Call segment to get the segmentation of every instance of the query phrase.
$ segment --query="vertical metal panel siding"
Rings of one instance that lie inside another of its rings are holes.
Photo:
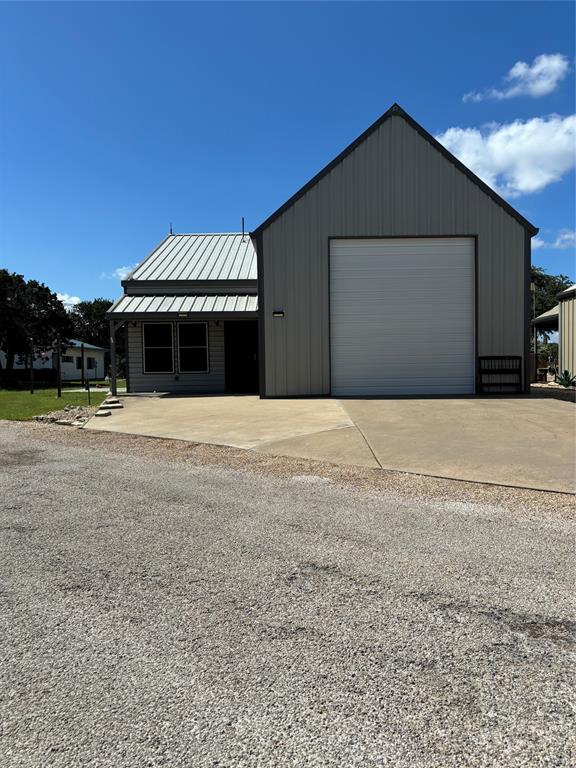
[[[559,366],[562,372],[566,370],[576,376],[576,298],[574,296],[559,302],[560,322],[560,345]]]
[[[266,396],[330,394],[328,237],[376,237],[478,235],[478,355],[524,355],[524,228],[437,151],[400,117],[391,117],[316,185],[263,231],[264,270],[259,277],[263,281],[265,329]],[[283,309],[286,317],[277,320],[271,316],[275,309]]]
[[[130,363],[130,392],[137,392],[223,392],[225,388],[224,363],[224,324],[221,320],[217,326],[214,321],[209,321],[208,326],[209,354],[209,373],[201,374],[182,373],[162,374],[143,374],[142,323],[128,322],[128,356]]]

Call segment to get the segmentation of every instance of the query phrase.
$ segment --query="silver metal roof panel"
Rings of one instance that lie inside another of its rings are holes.
[[[123,295],[110,309],[106,316],[113,319],[136,315],[175,314],[189,313],[200,314],[211,314],[257,312],[258,306],[258,297],[254,295],[225,294],[227,295],[170,296],[154,295],[150,296],[142,295]]]
[[[235,233],[221,234],[187,234],[169,235],[154,250],[128,277],[125,281],[156,281],[171,280],[194,281],[223,280],[257,280],[256,252],[248,234]]]

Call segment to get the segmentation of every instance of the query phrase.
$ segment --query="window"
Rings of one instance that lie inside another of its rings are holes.
[[[78,356],[74,359],[76,359],[76,368],[77,370],[81,370],[82,368],[82,357],[80,356]]]
[[[197,373],[208,372],[208,349],[207,324],[203,322],[198,323],[178,323],[178,340],[179,368],[180,372]]]
[[[96,362],[94,357],[87,357],[86,360],[86,365],[87,369],[91,370],[96,368]]]
[[[62,363],[73,363],[74,361],[74,357],[70,355],[62,355],[61,358]]]
[[[173,357],[173,346],[172,323],[144,323],[143,331],[144,373],[172,373],[174,370]]]

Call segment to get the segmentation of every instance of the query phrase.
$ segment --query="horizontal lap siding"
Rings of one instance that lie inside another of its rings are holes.
[[[263,231],[263,299],[266,396],[313,395],[330,394],[329,275],[329,237],[478,236],[478,355],[524,355],[525,233],[523,227],[398,116],[392,116],[326,176]],[[284,318],[272,318],[273,310],[284,310]]]
[[[190,374],[192,373],[144,374],[143,366],[142,323],[128,322],[128,347],[130,392],[149,392],[153,391],[174,392],[193,392],[202,393],[223,392],[225,388],[224,361],[224,324],[221,320],[217,326],[215,321],[208,321],[208,328],[210,373]]]

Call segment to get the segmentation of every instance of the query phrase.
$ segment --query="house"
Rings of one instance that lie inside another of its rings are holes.
[[[91,380],[104,379],[106,374],[105,365],[105,357],[107,349],[87,343],[80,340],[72,339],[69,346],[61,351],[61,381],[81,380],[82,376],[82,360],[84,356],[84,378]],[[50,370],[56,368],[56,360],[52,350],[46,350],[45,352],[37,351],[33,364],[34,370]],[[27,366],[27,361],[23,355],[17,355],[14,360],[13,370],[24,370]],[[0,365],[4,369],[6,357],[5,353],[0,351]]]
[[[121,325],[127,327],[130,390],[257,391],[264,397],[313,396],[472,394],[478,391],[478,357],[507,357],[521,362],[523,391],[528,391],[531,238],[538,230],[435,140],[396,104],[249,235],[172,235],[160,244],[123,284],[125,295],[110,309],[112,336]],[[253,367],[256,339],[258,343],[258,373]]]
[[[568,370],[572,375],[576,375],[576,283],[557,295],[558,304],[554,307],[535,318],[532,322],[534,333],[534,347],[537,351],[537,334],[539,330],[548,333],[558,331],[558,367],[561,372]]]
[[[125,293],[110,309],[108,316],[114,325],[124,325],[126,337],[127,390],[133,392],[160,391],[179,392],[258,392],[258,315],[256,253],[249,235],[238,233],[168,235],[122,283]]]

